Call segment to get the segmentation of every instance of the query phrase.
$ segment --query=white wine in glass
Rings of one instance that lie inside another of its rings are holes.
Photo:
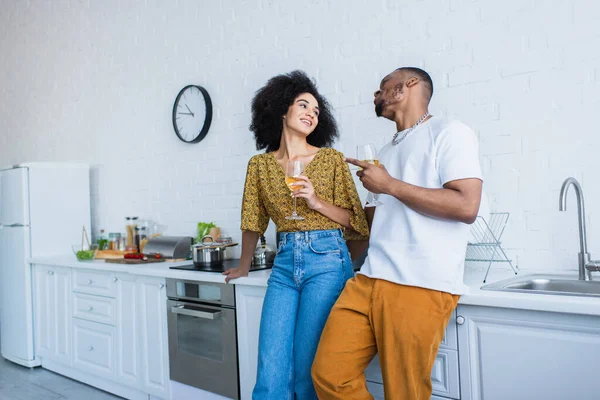
[[[303,175],[304,169],[304,162],[299,160],[293,161],[288,161],[285,180],[287,187],[293,192],[302,188],[302,185],[296,185],[297,182],[301,180],[296,177]],[[284,217],[289,220],[305,220],[302,216],[298,215],[296,211],[296,197],[294,197],[294,209],[292,215]]]
[[[367,144],[358,146],[357,147],[357,159],[364,162],[380,167],[380,163],[377,152],[373,144]],[[367,203],[364,207],[375,207],[384,204],[378,200],[378,194],[370,193],[373,200]],[[359,170],[363,170],[360,167]]]

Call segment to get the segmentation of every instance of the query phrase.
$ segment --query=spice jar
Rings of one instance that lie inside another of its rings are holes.
[[[127,246],[127,238],[123,236],[119,238],[119,242],[118,249],[120,251],[125,251]]]
[[[119,250],[119,241],[120,243],[121,234],[120,233],[111,232],[108,236],[108,249],[111,250]]]

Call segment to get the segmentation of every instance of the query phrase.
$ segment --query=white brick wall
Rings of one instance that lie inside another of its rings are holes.
[[[255,90],[275,74],[301,67],[313,76],[335,107],[342,137],[335,147],[352,155],[356,145],[370,140],[380,146],[395,132],[392,123],[374,118],[371,95],[384,75],[400,65],[417,65],[431,72],[436,88],[431,112],[456,117],[473,127],[480,137],[482,163],[492,210],[511,212],[510,225],[505,234],[505,245],[523,268],[574,268],[577,250],[575,201],[570,196],[568,213],[558,213],[558,190],[565,177],[574,175],[584,186],[587,203],[590,250],[600,257],[597,229],[600,224],[600,183],[595,177],[595,150],[600,144],[600,136],[592,120],[600,104],[600,29],[597,24],[600,4],[587,0],[560,1],[484,0],[340,1],[324,0],[301,3],[265,0],[213,1],[182,0],[175,2],[114,0],[48,1],[3,0],[0,15],[0,165],[26,161],[82,161],[93,165],[92,209],[94,229],[123,230],[123,216],[135,215],[163,222],[171,234],[192,234],[197,220],[214,220],[228,233],[239,239],[239,207],[246,162],[255,152],[249,125],[249,103]],[[176,139],[170,122],[173,100],[182,87],[193,82],[209,89],[215,108],[214,122],[205,141],[189,146]]]

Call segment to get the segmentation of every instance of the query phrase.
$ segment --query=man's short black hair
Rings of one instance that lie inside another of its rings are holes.
[[[425,87],[424,95],[427,102],[431,100],[433,93],[433,83],[431,78],[429,74],[425,71],[419,68],[415,67],[401,67],[395,70],[396,72],[400,72],[404,74],[408,77],[413,76],[413,75],[419,78],[423,83]]]

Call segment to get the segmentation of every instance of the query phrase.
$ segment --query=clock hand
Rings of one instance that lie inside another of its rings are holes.
[[[186,103],[185,105],[191,115],[194,116],[194,114],[190,109]]]
[[[192,116],[195,114],[191,113],[186,113],[178,112],[178,114],[185,115],[192,115]]]

